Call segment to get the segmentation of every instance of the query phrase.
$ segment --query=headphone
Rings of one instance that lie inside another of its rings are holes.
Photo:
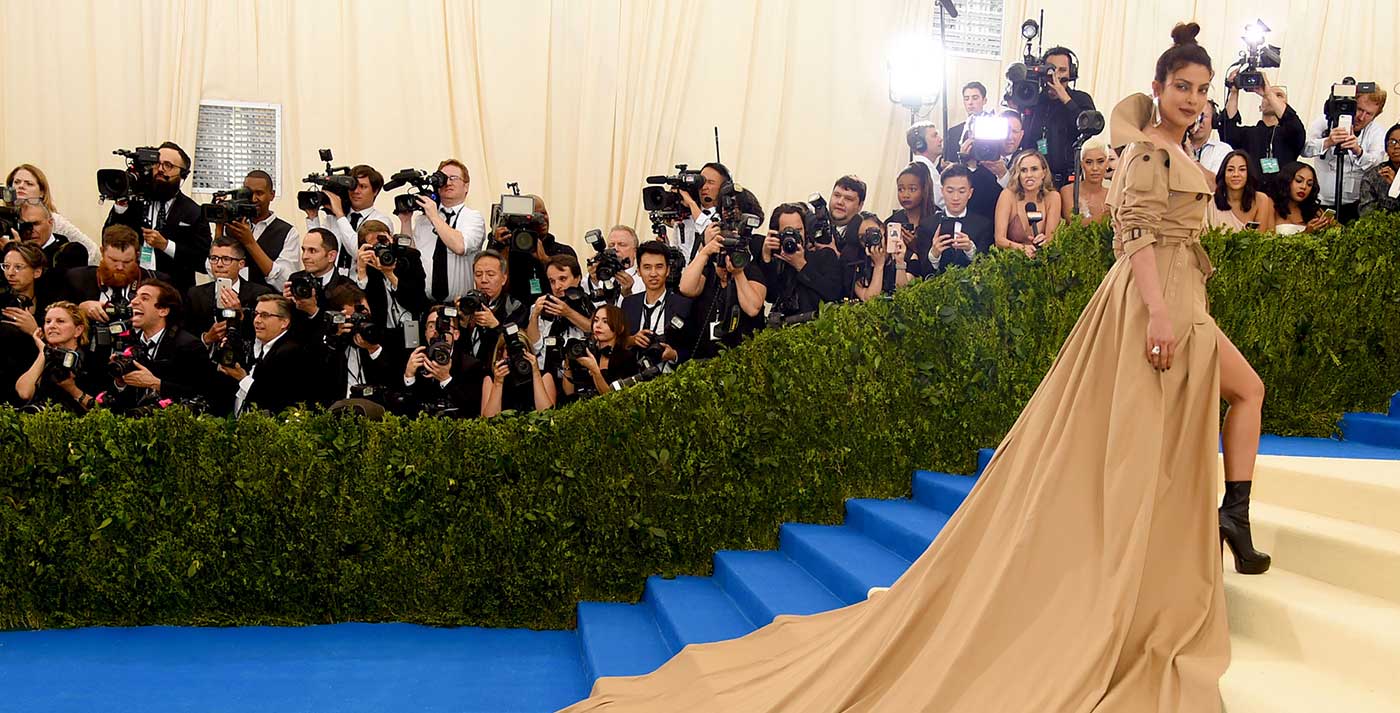
[[[1061,46],[1055,46],[1045,51],[1041,58],[1041,61],[1048,64],[1048,57],[1056,55],[1068,55],[1070,62],[1069,71],[1069,75],[1066,81],[1071,83],[1076,81],[1079,77],[1079,61],[1076,54],[1069,48]]]
[[[921,121],[910,126],[906,133],[906,142],[911,150],[917,154],[923,153],[929,149],[926,136],[926,130],[935,126],[932,122],[926,121]]]

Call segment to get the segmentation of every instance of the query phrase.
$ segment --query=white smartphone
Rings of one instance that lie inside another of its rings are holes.
[[[215,279],[215,287],[214,292],[216,297],[222,294],[223,289],[232,289],[232,280],[229,278],[224,278],[220,277]]]
[[[1338,127],[1347,130],[1350,134],[1352,127],[1353,116],[1344,114],[1338,117]]]

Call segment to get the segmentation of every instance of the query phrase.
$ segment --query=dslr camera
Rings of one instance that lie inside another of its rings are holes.
[[[17,199],[15,191],[7,186],[0,186],[0,235],[8,236],[11,230],[15,230],[20,233],[21,239],[28,240],[33,227],[32,223],[20,221],[18,210],[15,206]]]
[[[11,308],[27,310],[33,307],[33,300],[26,296],[9,290],[0,293],[0,310]]]
[[[304,300],[316,298],[321,290],[321,281],[305,269],[291,274],[288,279],[291,293],[294,299]]]
[[[394,198],[394,213],[409,213],[423,210],[417,199],[420,196],[426,196],[436,203],[440,201],[438,191],[448,183],[448,177],[440,171],[428,172],[416,169],[408,168],[395,172],[384,185],[383,189],[389,192],[405,185],[410,186],[410,191]]]
[[[83,356],[81,351],[64,349],[50,346],[44,346],[45,364],[44,374],[54,382],[61,382],[75,375],[81,368]]]
[[[251,223],[255,220],[258,212],[257,206],[252,202],[252,190],[243,187],[214,193],[211,198],[211,202],[200,207],[203,220],[213,223],[225,223],[241,220]]]
[[[506,323],[504,330],[504,341],[509,372],[507,378],[510,383],[517,384],[530,381],[532,377],[532,366],[525,354],[529,348],[518,325],[511,323]]]
[[[400,233],[390,237],[381,234],[377,236],[371,248],[379,264],[384,267],[394,267],[402,259],[412,259],[419,254],[412,236]]]
[[[1341,83],[1337,83],[1332,85],[1330,94],[1324,105],[1324,112],[1328,121],[1329,128],[1344,128],[1351,130],[1357,107],[1357,95],[1375,93],[1377,86],[1375,82],[1358,82],[1352,77],[1345,77]]]
[[[484,309],[489,302],[489,298],[480,290],[472,289],[458,298],[456,309],[458,314],[459,323],[465,327],[469,326],[469,322],[476,313]]]
[[[789,227],[778,232],[778,238],[780,242],[782,252],[786,254],[796,254],[803,246],[804,241],[801,233],[798,229]]]
[[[706,182],[700,172],[687,169],[687,164],[676,164],[677,173],[673,176],[650,176],[646,178],[647,187],[643,189],[643,207],[650,213],[658,214],[661,219],[682,219],[689,216],[690,212],[679,192],[687,193],[695,203],[700,204],[700,190]]]
[[[139,147],[133,150],[118,149],[111,153],[124,157],[127,166],[123,169],[99,169],[96,174],[98,191],[101,200],[144,200],[151,188],[153,180],[152,168],[160,162],[159,149],[152,147]]]
[[[369,310],[362,305],[356,305],[354,313],[348,316],[341,312],[327,312],[324,324],[326,344],[334,348],[343,348],[349,346],[353,336],[359,335],[365,342],[377,345],[384,344],[384,330],[374,323]],[[340,331],[341,325],[349,324],[352,329],[342,334]]]
[[[230,330],[221,342],[210,348],[210,360],[217,365],[230,368],[246,364],[249,351],[249,346],[236,330]]]
[[[134,371],[138,365],[146,366],[150,360],[145,346],[138,342],[128,345],[112,354],[107,369],[108,375],[115,379],[120,378]]]
[[[595,255],[587,260],[588,267],[593,268],[593,275],[601,286],[604,293],[614,296],[619,287],[615,279],[618,273],[625,272],[628,266],[625,260],[620,257],[615,249],[606,246],[601,230],[594,229],[586,232],[585,239],[595,250]]]
[[[297,195],[298,208],[302,210],[320,210],[330,213],[328,200],[322,191],[334,194],[340,198],[342,206],[348,211],[350,203],[349,193],[356,185],[356,179],[350,175],[350,166],[333,167],[333,155],[331,149],[319,149],[318,153],[321,160],[325,162],[325,171],[321,173],[312,173],[305,178],[303,182],[320,187],[316,189],[299,191]]]
[[[491,205],[491,226],[493,233],[497,228],[506,227],[509,232],[506,242],[511,251],[521,253],[534,253],[541,238],[545,233],[543,217],[534,211],[534,198],[520,195],[518,189],[518,184],[508,183],[512,193],[502,195],[499,203]]]
[[[812,193],[807,200],[806,205],[809,211],[808,230],[808,241],[815,245],[823,246],[831,244],[835,235],[835,228],[830,216],[829,210],[826,202],[820,193]]]
[[[969,119],[968,131],[973,143],[971,157],[977,161],[998,161],[1005,152],[1005,145],[1010,135],[1010,124],[1007,118],[994,115],[979,115]]]
[[[453,351],[453,345],[450,339],[450,334],[453,323],[458,320],[459,313],[457,308],[449,305],[439,309],[435,324],[436,330],[434,338],[430,340],[425,349],[425,356],[431,362],[441,366],[447,365],[451,363]],[[431,374],[426,367],[420,367],[417,373],[419,378],[430,378]]]

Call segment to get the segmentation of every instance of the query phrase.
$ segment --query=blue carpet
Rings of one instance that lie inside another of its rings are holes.
[[[587,691],[576,633],[468,628],[444,629],[402,624],[341,624],[298,628],[187,628],[179,627],[106,628],[0,633],[0,711],[52,712],[297,711],[441,711],[495,713],[553,711],[583,697]]]
[[[440,629],[400,624],[346,624],[318,627],[210,629],[158,627],[0,633],[0,712],[126,712],[380,711],[548,713],[584,697],[598,675],[638,675],[655,669],[686,644],[738,636],[783,614],[811,614],[865,599],[868,587],[891,584],[925,549],[967,495],[977,477],[919,471],[913,475],[913,499],[848,501],[845,525],[825,526],[790,523],[781,526],[779,551],[715,553],[715,577],[650,578],[640,604],[580,602],[578,632],[546,632],[470,628]],[[1400,460],[1398,418],[1370,415],[1343,421],[1344,430],[1363,436],[1363,440],[1264,437],[1261,454]],[[993,451],[979,452],[977,474],[981,473]]]

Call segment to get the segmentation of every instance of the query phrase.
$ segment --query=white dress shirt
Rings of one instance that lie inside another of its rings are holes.
[[[636,294],[645,291],[645,285],[640,278],[638,268],[634,265],[623,271],[632,277],[632,285],[630,291],[626,294]],[[590,297],[594,297],[603,288],[590,276],[585,275],[582,287]],[[620,307],[624,296],[619,289],[619,292],[611,303],[615,306]]]
[[[241,413],[246,398],[253,384],[257,367],[263,358],[288,331],[284,331],[265,344],[260,341],[255,340],[252,354],[254,363],[245,377],[239,381],[233,413],[237,414]]]
[[[1198,162],[1211,173],[1217,173],[1226,156],[1234,150],[1230,145],[1214,138],[1207,140],[1206,144],[1195,152]]]
[[[963,211],[955,215],[945,213],[941,218],[940,221],[947,219],[958,221],[964,220],[968,214],[968,210],[966,206]],[[928,257],[930,262],[935,270],[941,265],[942,254],[935,255],[931,248]],[[974,244],[962,252],[970,259],[974,259],[976,255],[976,245]]]
[[[279,293],[291,274],[303,269],[301,257],[301,238],[293,225],[287,235],[280,254],[275,256],[269,255],[273,262],[272,269],[266,273],[265,282]],[[252,224],[252,230],[255,242],[260,238],[276,217],[270,213],[268,219]],[[239,273],[244,280],[250,277],[246,265]]]
[[[1353,151],[1343,151],[1343,179],[1342,204],[1358,203],[1360,196],[1360,185],[1362,174],[1386,160],[1384,141],[1386,129],[1373,119],[1357,136],[1363,153],[1358,157]],[[1313,164],[1319,186],[1319,200],[1325,206],[1335,203],[1336,166],[1336,146],[1323,150],[1323,144],[1330,131],[1326,116],[1314,120],[1309,129],[1302,156],[1316,158]]]
[[[53,233],[67,237],[71,241],[82,245],[88,250],[88,264],[92,266],[98,265],[101,257],[99,246],[88,236],[67,218],[56,212],[52,212],[53,226]]]
[[[359,244],[357,231],[359,226],[370,220],[377,220],[382,222],[388,227],[391,234],[397,233],[393,218],[373,205],[362,211],[347,210],[344,217],[337,218],[322,211],[317,213],[316,217],[307,221],[308,230],[318,227],[330,230],[337,237],[341,254],[337,259],[337,269],[346,276],[353,276],[355,257],[358,252]],[[339,267],[347,256],[350,266],[343,269]],[[357,215],[361,218],[353,227],[351,217]]]
[[[450,207],[442,205],[439,209],[445,221],[461,233],[465,251],[461,254],[456,253],[449,246],[446,252],[447,268],[447,299],[455,300],[474,288],[472,264],[476,256],[484,249],[486,240],[486,228],[484,219],[481,213],[462,204]],[[431,298],[434,293],[435,252],[439,238],[430,220],[424,215],[414,215],[411,235],[420,254],[425,273],[425,293]]]
[[[945,208],[945,203],[941,188],[941,175],[935,163],[926,157],[916,154],[913,158],[913,162],[919,162],[923,164],[928,168],[932,182],[935,203],[939,209]]]

